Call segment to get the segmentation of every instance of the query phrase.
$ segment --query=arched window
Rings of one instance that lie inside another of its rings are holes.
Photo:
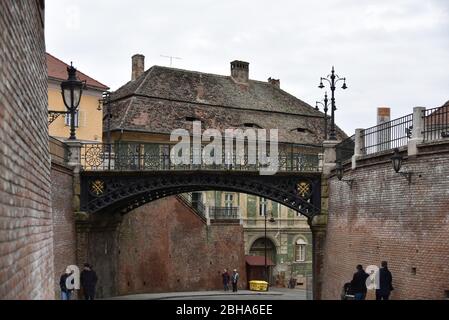
[[[295,244],[295,261],[300,262],[304,262],[306,259],[306,248],[307,242],[300,238],[300,239],[297,240]]]

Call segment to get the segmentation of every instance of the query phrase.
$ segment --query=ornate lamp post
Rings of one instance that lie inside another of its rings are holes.
[[[319,104],[323,106],[323,110],[325,114],[324,121],[324,140],[327,140],[328,138],[328,131],[327,133],[328,127],[328,96],[326,91],[325,94],[323,102],[318,101],[317,100],[315,109],[318,111],[319,109],[318,104],[319,106]]]
[[[97,110],[101,111],[104,106],[106,106],[106,113],[103,117],[103,121],[106,117],[107,123],[106,121],[107,131],[106,142],[109,146],[111,143],[111,137],[110,133],[111,121],[112,116],[110,108],[110,92],[104,92],[102,97],[103,98],[99,99],[99,102]]]
[[[265,258],[264,262],[265,272],[265,279],[268,284],[269,284],[268,268],[267,263],[267,211],[264,216],[265,225],[264,228],[264,250]],[[271,215],[270,222],[270,223],[274,223],[275,221],[275,220]],[[268,290],[268,286],[267,284],[267,288]]]
[[[61,82],[61,91],[65,107],[70,115],[70,135],[69,140],[76,140],[75,127],[75,116],[81,99],[83,87],[85,86],[85,82],[78,80],[76,76],[76,70],[71,62],[71,67],[67,67],[68,75],[68,80]]]
[[[335,113],[336,109],[335,102],[335,94],[334,94],[336,87],[336,85],[338,81],[342,81],[344,82],[342,88],[343,89],[347,89],[346,83],[346,79],[345,78],[341,78],[337,75],[335,73],[334,67],[332,67],[332,69],[331,74],[326,77],[321,77],[320,82],[319,88],[321,89],[325,87],[322,80],[326,80],[330,85],[331,93],[331,125],[330,129],[329,140],[336,140],[335,123]]]
[[[97,110],[101,111],[104,106],[106,106],[106,113],[103,117],[103,121],[106,117],[107,123],[106,121],[107,131],[106,142],[108,157],[108,170],[112,169],[111,168],[111,155],[112,151],[111,138],[111,121],[112,115],[110,105],[110,92],[104,92],[102,97],[103,98],[99,99],[99,102]]]

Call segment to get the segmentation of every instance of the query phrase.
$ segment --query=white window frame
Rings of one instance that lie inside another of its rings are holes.
[[[295,261],[298,262],[304,262],[306,259],[306,250],[307,242],[301,238],[297,240],[295,244]]]
[[[259,215],[263,217],[266,216],[267,212],[268,204],[268,200],[265,198],[261,197],[260,199],[259,197]]]
[[[70,126],[71,125],[70,121],[71,123],[71,114],[69,113],[68,112],[65,116],[65,124],[66,126]],[[80,111],[78,110],[75,114],[75,127],[79,127],[79,119]]]
[[[230,193],[225,193],[225,208],[232,208],[234,205],[234,194]]]

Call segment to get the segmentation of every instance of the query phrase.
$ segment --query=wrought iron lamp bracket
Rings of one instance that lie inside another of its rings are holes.
[[[55,111],[49,110],[48,113],[48,125],[49,125],[57,119],[60,115],[64,114],[65,115],[69,113],[66,111]]]

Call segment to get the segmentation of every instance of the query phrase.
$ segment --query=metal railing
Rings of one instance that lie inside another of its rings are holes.
[[[424,141],[441,140],[439,139],[449,138],[449,105],[441,107],[423,110],[423,135]]]
[[[209,207],[209,215],[210,219],[239,219],[239,207]]]
[[[336,158],[337,162],[343,162],[349,159],[351,159],[354,154],[355,142],[355,135],[352,136],[344,140],[340,143],[336,145]]]
[[[206,208],[200,199],[196,199],[194,198],[192,193],[181,193],[183,194],[178,194],[177,197],[179,198],[190,207],[198,214],[203,217],[205,217]]]
[[[108,144],[96,143],[98,144],[83,144],[81,150],[81,164],[84,170],[89,171],[103,171],[107,170],[116,171],[148,171],[171,170],[204,170],[259,171],[268,168],[268,166],[263,165],[257,160],[255,164],[251,163],[251,159],[246,152],[241,157],[237,157],[236,151],[229,155],[222,154],[221,159],[222,164],[208,164],[201,160],[199,164],[194,164],[193,154],[190,154],[190,164],[177,164],[170,155],[172,145],[164,144],[138,143]],[[278,167],[277,171],[298,172],[321,172],[321,148],[317,147],[308,147],[300,145],[290,144],[279,144]]]
[[[406,145],[411,137],[413,124],[413,113],[400,118],[389,121],[362,131],[362,136],[364,140],[364,146],[362,150],[364,154],[373,154],[379,152],[401,147]]]

